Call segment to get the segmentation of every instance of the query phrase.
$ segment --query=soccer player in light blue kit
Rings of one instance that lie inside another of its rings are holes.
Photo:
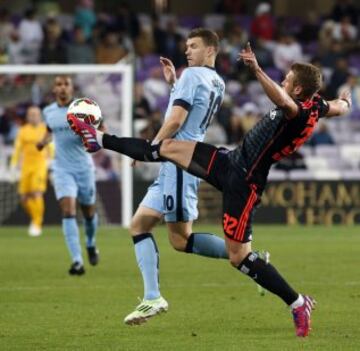
[[[55,77],[53,91],[55,95],[56,101],[45,108],[43,113],[47,127],[47,132],[42,141],[37,145],[38,149],[42,149],[53,137],[55,145],[55,157],[53,165],[53,175],[56,197],[59,202],[62,214],[62,228],[67,246],[71,256],[72,262],[69,272],[70,275],[81,275],[85,273],[80,243],[79,230],[76,219],[76,199],[80,203],[84,218],[85,232],[87,240],[86,245],[89,261],[91,265],[96,265],[99,260],[99,254],[96,246],[95,239],[98,221],[95,206],[96,193],[95,180],[95,169],[93,161],[90,155],[84,150],[80,138],[71,131],[67,122],[66,116],[68,107],[73,99],[73,86],[72,77],[65,75]]]
[[[135,247],[136,259],[144,280],[144,296],[143,300],[132,313],[125,317],[124,323],[131,325],[144,323],[149,318],[168,309],[168,303],[160,294],[158,277],[159,273],[159,262],[157,245],[151,233],[156,225],[163,217],[167,225],[170,243],[176,250],[216,258],[228,258],[223,239],[209,233],[192,233],[192,222],[198,217],[197,202],[197,194],[199,179],[183,171],[167,161],[161,167],[158,177],[150,187],[148,191],[133,217],[130,229]],[[199,28],[191,31],[186,42],[186,55],[189,67],[184,70],[180,78],[176,81],[175,69],[171,61],[164,58],[160,58],[166,81],[172,85],[170,98],[164,124],[154,139],[154,143],[170,137],[181,140],[203,141],[206,130],[221,104],[224,96],[225,85],[222,79],[216,72],[214,67],[219,45],[216,33],[206,29]]]

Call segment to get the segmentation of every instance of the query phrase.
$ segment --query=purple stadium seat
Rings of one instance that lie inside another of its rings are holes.
[[[302,45],[303,47],[304,54],[307,54],[313,57],[317,55],[318,53],[318,43],[319,42],[316,41],[312,42],[305,44]]]
[[[196,16],[180,16],[178,20],[179,26],[182,27],[189,29],[192,29],[197,27],[201,27],[203,24],[202,17]]]
[[[156,98],[156,108],[158,109],[163,113],[165,113],[166,109],[168,105],[169,99],[170,98],[166,95],[167,96],[160,96]]]
[[[251,25],[252,19],[254,17],[247,15],[236,15],[238,16],[234,16],[234,21],[238,24],[245,30],[248,32],[250,32]]]
[[[248,102],[250,102],[252,101],[250,96],[246,94],[242,93],[238,93],[234,98],[234,101],[237,106],[241,106]]]
[[[360,120],[360,109],[359,109],[355,107],[350,114],[349,118],[350,120],[359,122]]]
[[[295,16],[287,16],[285,20],[286,29],[289,33],[294,34],[298,33],[301,29],[304,23],[303,19],[301,17]]]
[[[149,75],[149,71],[146,69],[137,69],[136,72],[136,81],[140,81],[141,82],[145,81],[148,77]]]
[[[352,67],[356,68],[358,71],[359,73],[360,71],[360,55],[350,55],[348,62],[349,62],[349,66]]]
[[[150,54],[143,57],[142,61],[143,69],[150,69],[157,66],[160,66],[159,60],[159,56],[157,55]]]

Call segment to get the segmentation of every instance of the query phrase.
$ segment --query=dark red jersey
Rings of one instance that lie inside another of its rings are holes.
[[[287,119],[283,110],[279,108],[275,108],[265,115],[246,135],[243,142],[239,147],[229,152],[230,163],[241,172],[246,174],[246,178],[249,182],[257,185],[262,189],[265,185],[270,167],[274,163],[291,154],[307,141],[313,132],[319,118],[324,117],[327,113],[329,108],[327,102],[320,95],[316,95],[311,99],[302,102],[296,101],[299,107],[298,115],[291,119]]]

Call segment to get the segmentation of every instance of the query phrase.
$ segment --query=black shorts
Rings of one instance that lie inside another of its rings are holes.
[[[255,210],[260,201],[260,195],[255,184],[248,183],[246,180],[246,174],[240,174],[230,163],[228,156],[228,150],[203,143],[197,143],[188,171],[193,174],[205,180],[223,193],[223,228],[225,236],[234,241],[245,243],[252,240],[252,223]]]

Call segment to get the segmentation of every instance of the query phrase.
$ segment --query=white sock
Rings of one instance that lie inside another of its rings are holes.
[[[304,299],[302,295],[300,294],[299,293],[299,297],[290,305],[291,309],[295,309],[303,305],[304,303]]]
[[[103,147],[103,143],[102,141],[104,133],[98,130],[96,130],[96,139],[98,144],[102,147]]]

